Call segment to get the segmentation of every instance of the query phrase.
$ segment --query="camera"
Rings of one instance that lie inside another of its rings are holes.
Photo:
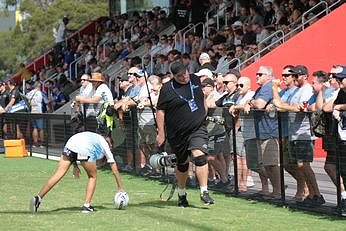
[[[176,156],[175,154],[169,154],[166,152],[158,152],[153,154],[152,154],[149,159],[150,164],[153,168],[158,169],[160,169],[166,167],[173,167],[175,166],[177,161]]]

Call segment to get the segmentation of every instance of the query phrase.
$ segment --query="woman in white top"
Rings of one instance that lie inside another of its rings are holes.
[[[90,204],[96,187],[97,169],[96,161],[101,161],[106,158],[107,162],[109,163],[117,184],[118,191],[123,191],[121,177],[118,171],[117,165],[114,159],[108,143],[107,142],[105,137],[92,132],[81,132],[72,136],[66,143],[56,171],[44,185],[38,194],[31,199],[29,208],[32,213],[36,212],[43,198],[62,178],[67,172],[72,163],[74,167],[73,174],[74,178],[79,178],[80,172],[76,161],[80,161],[88,176],[88,181],[86,187],[86,192],[84,204],[81,209],[81,212],[86,213],[95,211],[94,207]]]

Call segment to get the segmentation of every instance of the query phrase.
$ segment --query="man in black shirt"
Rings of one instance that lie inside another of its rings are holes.
[[[160,93],[157,106],[157,123],[158,129],[157,142],[159,147],[162,146],[166,138],[171,147],[173,152],[177,155],[177,163],[176,174],[178,190],[178,195],[179,199],[178,204],[179,207],[188,207],[188,203],[185,190],[189,164],[189,156],[191,160],[196,166],[196,174],[199,182],[201,193],[201,199],[204,204],[209,205],[215,202],[209,195],[207,187],[208,169],[207,156],[206,158],[208,136],[205,123],[206,115],[206,107],[204,95],[201,88],[201,84],[199,78],[193,75],[190,76],[186,67],[179,61],[171,63],[170,70],[174,78],[162,86]]]
[[[346,109],[346,66],[338,65],[334,65],[329,76],[333,78],[339,83],[340,88],[339,92],[334,102],[332,107],[333,111],[333,117],[339,122],[337,127],[339,136],[337,140],[338,140],[338,146],[337,151],[339,151],[340,160],[340,175],[343,179],[344,188],[346,185],[346,117],[345,113]],[[341,204],[341,212],[343,216],[346,216],[346,200],[342,197]],[[343,197],[343,195],[340,196]]]

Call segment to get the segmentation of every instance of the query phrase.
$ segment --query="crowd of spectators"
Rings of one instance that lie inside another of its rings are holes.
[[[261,66],[257,74],[257,82],[261,90],[253,96],[247,95],[246,100],[241,100],[250,90],[250,80],[246,77],[241,77],[237,68],[247,65],[246,61],[271,42],[265,40],[270,34],[279,29],[287,33],[301,24],[302,14],[315,5],[318,1],[276,0],[269,1],[246,1],[237,8],[235,4],[230,4],[226,1],[216,1],[202,2],[210,7],[217,6],[218,9],[223,9],[220,5],[225,6],[224,13],[220,15],[220,29],[217,29],[215,18],[211,17],[210,21],[205,22],[208,26],[207,36],[203,37],[202,30],[197,29],[192,33],[184,34],[183,26],[176,22],[177,29],[174,34],[158,34],[170,24],[167,12],[157,7],[150,11],[133,12],[130,18],[127,14],[98,22],[95,35],[83,35],[78,39],[70,39],[67,44],[61,41],[51,62],[51,66],[43,68],[33,75],[30,80],[23,76],[24,87],[32,91],[28,93],[28,100],[35,95],[34,91],[39,91],[42,97],[36,101],[43,111],[53,112],[70,100],[68,95],[81,86],[80,95],[75,98],[79,111],[87,110],[87,117],[97,117],[96,108],[92,108],[89,104],[97,104],[110,103],[117,110],[121,128],[125,135],[126,154],[123,159],[123,170],[132,170],[135,165],[139,173],[145,175],[153,172],[148,163],[148,157],[155,148],[155,130],[153,116],[149,110],[154,104],[161,86],[172,78],[170,71],[170,64],[177,60],[188,66],[188,72],[200,77],[203,89],[207,87],[212,89],[210,108],[220,107],[227,108],[220,115],[226,120],[231,114],[234,116],[241,111],[249,112],[250,108],[264,110],[272,100],[275,107],[294,112],[302,111],[303,98],[291,103],[289,108],[283,106],[286,102],[272,92],[276,82],[272,83],[272,68]],[[259,194],[276,200],[281,197],[278,161],[278,135],[275,130],[278,122],[267,114],[267,118],[257,120],[261,126],[272,120],[270,132],[256,131],[256,137],[248,137],[243,130],[238,130],[239,134],[252,147],[257,146],[258,150],[248,149],[246,145],[240,147],[236,154],[240,164],[239,189],[245,193],[248,186],[252,186],[250,169],[260,174],[262,188]],[[310,165],[311,156],[295,156],[286,170],[297,180],[297,201],[310,205],[320,205],[324,203],[323,197],[320,193]],[[218,136],[222,135],[222,148],[214,152],[215,156],[211,159],[210,186],[218,189],[230,191],[233,180],[229,178],[232,148],[229,122],[225,122],[224,130],[209,139],[215,141]],[[108,76],[100,73],[119,61],[123,62],[122,66],[127,71],[116,76],[116,85],[112,88],[108,88]],[[308,77],[308,71],[298,72],[303,67],[291,67],[290,77],[295,78],[297,88],[307,84],[298,82],[300,76]],[[178,1],[180,9],[185,8],[184,20],[190,21],[191,9],[191,1]],[[39,133],[42,127],[39,121],[35,121],[35,130],[33,136],[35,144],[40,145]],[[144,44],[144,58],[127,56]],[[312,136],[300,143],[302,147],[313,147]],[[8,84],[9,99],[15,98],[12,84],[10,80]],[[134,130],[138,131],[138,140],[133,140],[130,132]],[[289,142],[302,141],[293,138],[295,134],[287,134]],[[79,60],[76,68],[69,68],[71,63]],[[239,123],[248,125],[249,121],[239,119]],[[189,180],[193,180],[193,166],[189,175]],[[247,90],[239,94],[239,89],[247,86]],[[133,143],[139,143],[138,149],[133,150]],[[320,11],[312,11],[309,16],[317,15]],[[3,103],[3,109],[8,109],[8,103]],[[22,137],[18,126],[17,137]],[[288,150],[294,146],[288,142]],[[298,171],[302,175],[296,176],[294,171]],[[269,192],[269,182],[273,191]],[[247,155],[251,152],[254,156]],[[263,162],[258,160],[263,157]]]

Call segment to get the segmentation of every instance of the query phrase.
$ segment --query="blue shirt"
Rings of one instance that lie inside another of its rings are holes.
[[[263,110],[254,112],[254,118],[255,126],[256,138],[264,140],[264,139],[277,138],[278,136],[278,121],[276,117],[270,117],[268,112],[267,114],[263,107]],[[261,99],[268,103],[267,104],[271,102],[273,98],[272,89],[272,83],[270,80],[270,82],[264,85],[257,89],[253,98],[254,100]]]

